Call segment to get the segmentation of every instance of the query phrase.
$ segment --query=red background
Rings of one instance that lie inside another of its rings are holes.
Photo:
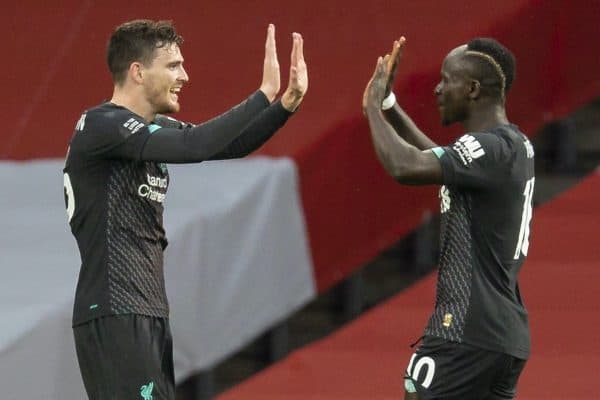
[[[292,30],[301,32],[305,39],[305,56],[309,67],[310,89],[300,111],[277,136],[259,152],[264,155],[294,157],[298,166],[302,196],[318,286],[323,291],[385,248],[418,224],[425,209],[438,209],[434,188],[405,188],[394,183],[377,163],[360,109],[362,91],[371,74],[377,57],[387,52],[393,40],[403,34],[409,39],[395,90],[402,105],[434,140],[447,144],[459,131],[459,127],[441,130],[432,94],[442,59],[449,50],[475,36],[494,36],[514,51],[518,62],[517,79],[508,100],[509,118],[531,134],[545,122],[558,117],[589,101],[600,92],[600,58],[596,50],[600,37],[598,22],[600,1],[545,1],[507,0],[500,2],[464,1],[317,1],[289,2],[273,1],[104,1],[87,1],[37,1],[4,3],[0,23],[5,31],[2,122],[0,159],[24,160],[64,156],[73,128],[82,110],[111,97],[112,85],[105,65],[104,51],[109,32],[118,24],[133,18],[172,19],[185,39],[182,51],[191,80],[180,96],[182,111],[177,117],[195,122],[214,116],[255,90],[260,83],[266,25],[276,23],[283,87],[286,83]]]

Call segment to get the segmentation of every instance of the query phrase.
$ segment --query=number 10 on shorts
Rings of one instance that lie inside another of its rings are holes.
[[[407,377],[409,377],[415,382],[419,382],[421,386],[425,388],[429,388],[433,380],[435,373],[435,362],[432,358],[427,356],[419,358],[415,364],[415,360],[418,354],[414,353],[411,358],[408,367],[406,371]],[[422,375],[421,380],[418,378]]]

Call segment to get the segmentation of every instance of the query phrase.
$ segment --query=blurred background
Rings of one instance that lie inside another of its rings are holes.
[[[165,205],[165,223],[170,244],[164,259],[175,347],[174,352],[179,399],[391,399],[403,396],[402,374],[413,351],[408,345],[420,337],[434,302],[438,220],[438,187],[407,187],[396,184],[377,163],[360,101],[378,56],[390,51],[393,40],[404,34],[408,41],[394,90],[401,105],[440,146],[454,141],[461,127],[441,128],[432,92],[438,80],[441,62],[449,50],[477,36],[495,37],[513,51],[517,60],[517,77],[507,101],[508,117],[530,136],[536,150],[536,190],[530,254],[521,275],[523,297],[530,312],[533,346],[531,359],[521,379],[519,399],[597,399],[594,367],[600,363],[600,315],[595,286],[600,278],[598,236],[595,229],[599,219],[600,102],[599,1],[522,0],[488,1],[262,1],[64,1],[3,2],[0,24],[4,33],[4,90],[0,139],[0,268],[3,278],[0,284],[0,385],[3,399],[85,399],[75,357],[70,318],[80,259],[67,224],[62,191],[62,164],[75,123],[84,110],[110,98],[113,86],[105,62],[105,45],[113,28],[124,21],[140,18],[173,20],[185,40],[182,50],[190,80],[181,93],[179,119],[198,123],[221,113],[256,90],[260,84],[267,24],[275,23],[283,89],[287,83],[292,32],[302,32],[311,87],[299,111],[273,139],[251,157],[241,160],[170,167],[172,184]]]

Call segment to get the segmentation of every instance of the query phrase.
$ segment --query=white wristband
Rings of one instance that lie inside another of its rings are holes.
[[[395,92],[390,92],[389,96],[384,99],[381,106],[382,110],[387,110],[393,107],[396,102],[396,97],[394,93]]]

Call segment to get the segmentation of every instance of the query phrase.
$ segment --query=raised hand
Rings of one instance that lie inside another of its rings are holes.
[[[289,81],[288,86],[282,97],[281,102],[284,108],[285,108],[289,111],[295,111],[301,102],[308,88],[308,79],[307,66],[303,54],[303,37],[298,33],[293,33],[293,45],[291,55],[291,61]]]
[[[394,41],[391,55],[387,58],[386,63],[387,85],[386,83],[385,97],[389,96],[392,90],[394,81],[396,76],[397,68],[401,58],[406,40],[404,36],[401,36],[398,40]]]
[[[368,95],[367,93],[366,109],[373,108],[377,110],[381,110],[381,103],[385,97],[385,93],[387,82],[388,82],[387,65],[389,61],[390,55],[387,55],[383,58],[379,56],[374,73],[367,87]]]
[[[265,46],[265,57],[263,67],[263,75],[260,89],[266,96],[271,103],[274,100],[280,89],[280,70],[277,55],[275,37],[275,27],[273,24],[269,24]]]
[[[382,60],[385,72],[386,82],[385,81],[384,99],[391,93],[396,75],[398,65],[401,58],[406,39],[402,36],[399,40],[394,41],[391,54],[387,54]],[[374,75],[368,82],[363,93],[362,106],[363,114],[366,114],[369,96],[369,91],[376,73]]]

